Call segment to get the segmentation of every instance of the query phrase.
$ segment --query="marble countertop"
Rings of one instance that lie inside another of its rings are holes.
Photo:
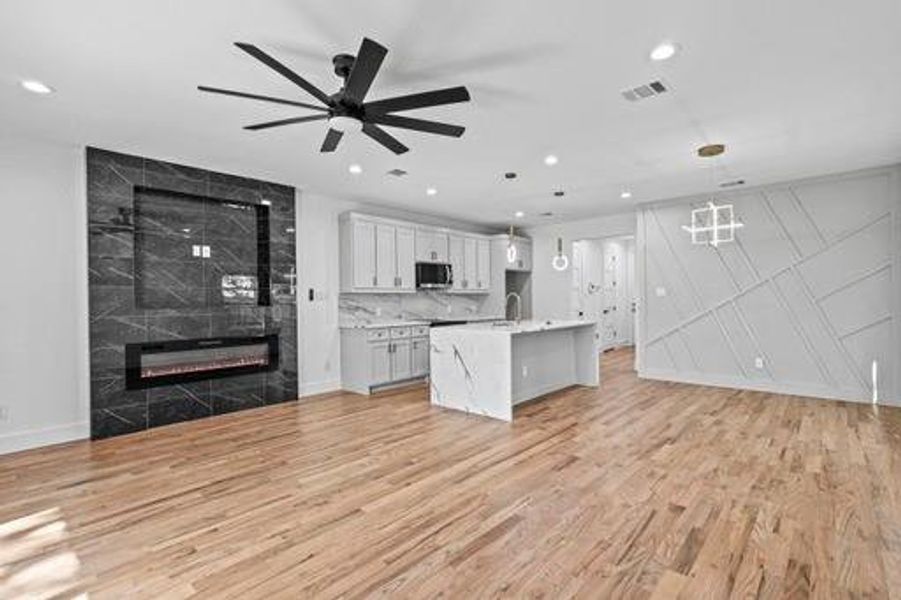
[[[506,321],[502,323],[474,322],[463,325],[443,327],[442,330],[456,333],[469,331],[474,332],[510,335],[533,333],[590,326],[595,327],[597,322],[580,320],[525,320],[518,323],[511,321]]]

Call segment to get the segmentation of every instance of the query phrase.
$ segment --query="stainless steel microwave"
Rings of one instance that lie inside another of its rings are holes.
[[[417,288],[448,288],[452,286],[453,282],[453,273],[451,265],[446,263],[432,263],[416,262],[416,284]]]

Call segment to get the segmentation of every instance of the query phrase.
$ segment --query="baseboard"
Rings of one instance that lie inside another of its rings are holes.
[[[869,404],[869,399],[860,396],[858,392],[847,390],[838,390],[830,387],[810,385],[801,385],[759,381],[751,381],[744,379],[725,376],[714,376],[705,374],[676,372],[663,369],[640,369],[638,373],[639,378],[715,387],[720,387],[806,397],[817,399],[842,401]]]
[[[330,380],[328,381],[305,383],[300,385],[299,393],[301,398],[316,395],[338,391],[342,388],[340,380]]]
[[[6,454],[46,446],[90,438],[90,426],[88,422],[80,422],[20,432],[13,432],[0,435],[0,454]]]

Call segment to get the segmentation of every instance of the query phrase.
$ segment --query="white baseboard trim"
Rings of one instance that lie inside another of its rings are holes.
[[[0,454],[5,454],[72,441],[90,438],[90,426],[88,422],[73,423],[19,432],[13,432],[0,435]]]
[[[301,398],[314,395],[340,391],[342,387],[340,380],[330,380],[328,381],[305,383],[300,385],[299,393]]]
[[[857,391],[837,389],[823,386],[791,384],[749,380],[725,376],[716,376],[705,374],[676,372],[663,369],[641,369],[638,373],[639,378],[716,387],[807,397],[825,400],[833,400],[869,404],[868,398],[861,396]]]

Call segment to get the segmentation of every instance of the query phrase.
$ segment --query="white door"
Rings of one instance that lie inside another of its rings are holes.
[[[375,226],[372,222],[354,221],[352,226],[353,266],[353,287],[358,288],[371,288],[376,286],[375,241]]]
[[[411,340],[398,340],[391,342],[392,349],[391,354],[391,377],[393,381],[397,381],[412,378],[412,367],[411,344]]]
[[[477,252],[476,239],[467,237],[463,242],[463,252],[464,256],[463,261],[464,274],[463,289],[468,290],[476,289],[478,276],[477,261]]]
[[[490,263],[490,244],[489,240],[478,239],[477,242],[477,289],[482,290],[488,290],[490,287],[491,276]]]
[[[409,290],[415,290],[415,234],[413,228],[401,227],[396,227],[396,269],[397,285],[398,289]]]
[[[390,342],[384,342],[369,343],[370,363],[370,385],[379,385],[391,381],[391,363]]]
[[[380,289],[391,289],[396,288],[397,284],[395,226],[379,224],[376,227],[376,287]]]
[[[453,290],[463,290],[463,281],[465,277],[464,268],[464,245],[462,236],[450,234],[448,240],[448,246],[449,248],[448,259],[453,271]]]
[[[429,338],[417,338],[412,340],[411,346],[412,374],[413,377],[419,377],[427,375],[429,371]]]

